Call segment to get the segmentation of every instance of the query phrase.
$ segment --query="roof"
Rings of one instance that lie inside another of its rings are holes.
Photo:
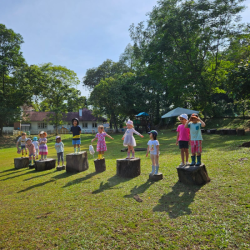
[[[160,118],[166,118],[178,116],[182,114],[185,114],[190,115],[194,113],[199,113],[199,111],[192,110],[178,107],[178,108],[175,109],[167,113]]]
[[[97,117],[92,114],[92,111],[85,108],[83,109],[82,110],[82,115],[80,118],[79,113],[80,112],[69,112],[65,114],[63,120],[66,121],[71,122],[73,118],[78,118],[80,122],[83,121],[101,121],[105,122],[107,121],[105,118],[101,117]],[[23,112],[26,113],[23,115],[28,117],[24,117],[23,120],[28,120],[32,122],[36,121],[40,121],[40,122],[45,120],[48,119],[48,115],[53,114],[55,113],[53,112],[44,112],[28,111]]]

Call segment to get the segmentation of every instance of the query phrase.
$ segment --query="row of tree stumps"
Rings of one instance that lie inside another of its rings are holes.
[[[199,166],[192,166],[188,165],[180,167],[181,166],[177,167],[177,171],[180,182],[191,185],[202,185],[210,181],[206,168],[204,164],[203,164]],[[133,178],[139,176],[141,173],[141,158],[136,158],[134,159],[116,159],[116,174],[121,177],[128,178]],[[66,172],[81,172],[87,170],[89,167],[87,152],[83,151],[78,154],[74,154],[74,153],[66,155]],[[35,162],[33,167],[38,171],[48,170],[52,169],[56,167],[56,159],[49,158],[44,161],[35,161]],[[15,158],[14,160],[15,168],[17,169],[29,167],[29,160],[28,156],[23,158]],[[105,159],[94,160],[95,168],[95,172],[100,173],[106,171],[106,166]],[[152,181],[158,181],[163,179],[163,174],[159,173],[157,174],[149,174],[149,179]],[[57,168],[57,170],[64,170],[65,166]]]

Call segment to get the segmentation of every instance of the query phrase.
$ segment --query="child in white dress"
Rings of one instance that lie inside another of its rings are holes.
[[[133,128],[133,121],[129,120],[128,121],[126,124],[127,125],[127,129],[123,137],[122,136],[122,140],[124,140],[123,145],[128,147],[127,156],[126,160],[127,159],[130,159],[130,151],[132,151],[132,159],[136,158],[135,157],[134,148],[136,146],[136,142],[134,137],[133,136],[134,133],[138,135],[142,138],[145,137],[142,135]]]

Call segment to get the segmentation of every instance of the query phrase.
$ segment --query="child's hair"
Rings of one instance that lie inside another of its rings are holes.
[[[39,134],[39,136],[40,138],[42,133],[43,135],[44,133],[45,137],[47,137],[47,133],[45,131],[41,131]]]
[[[62,137],[58,136],[56,138],[56,142],[59,138],[61,142],[61,138]]]
[[[153,133],[152,133],[154,141],[155,140],[157,140],[157,135]]]
[[[99,129],[104,130],[104,126],[103,125],[99,125],[98,128],[101,128]]]
[[[24,132],[22,132],[21,136],[26,135],[26,133]]]

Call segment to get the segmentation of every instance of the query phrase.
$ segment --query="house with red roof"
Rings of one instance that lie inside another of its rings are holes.
[[[72,125],[72,118],[79,118],[79,125],[82,129],[82,133],[97,133],[97,127],[107,121],[104,117],[98,117],[93,115],[91,110],[85,108],[78,111],[80,112],[71,112],[65,113],[63,118],[64,124],[58,128],[62,130],[64,134],[65,133],[69,132]],[[23,120],[20,126],[21,126],[20,130],[25,131],[30,131],[31,134],[38,134],[41,130],[45,131],[49,133],[53,133],[55,131],[55,127],[48,122],[48,115],[53,115],[53,112],[39,112],[32,110],[23,110]]]

